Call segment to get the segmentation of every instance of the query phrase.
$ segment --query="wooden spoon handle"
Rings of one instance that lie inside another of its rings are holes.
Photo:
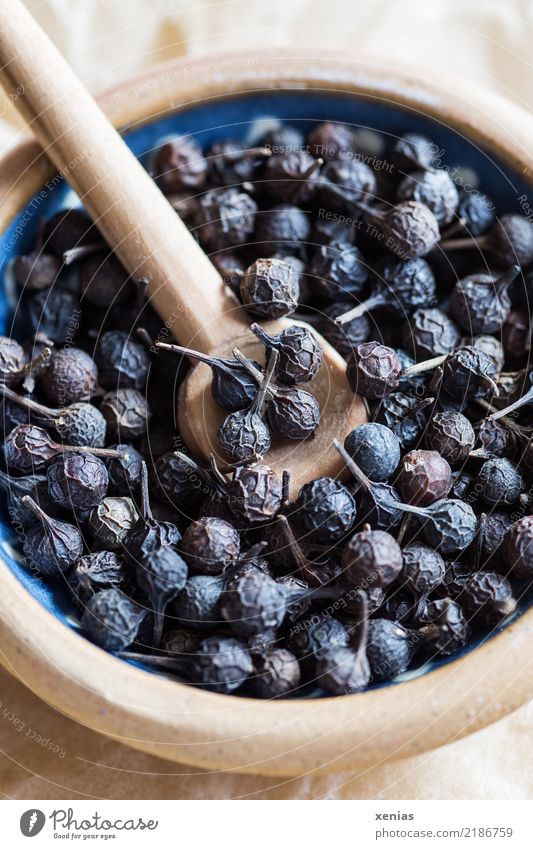
[[[170,331],[180,343],[206,353],[243,333],[247,324],[245,315],[232,294],[222,283],[218,273],[163,195],[117,133],[64,59],[19,0],[0,0],[0,82],[55,166],[75,190],[105,239],[115,251],[130,275],[149,280],[148,294],[153,305]]]

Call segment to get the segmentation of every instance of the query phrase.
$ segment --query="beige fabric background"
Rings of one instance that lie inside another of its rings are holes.
[[[533,72],[530,62],[533,7],[531,0],[304,0],[102,0],[26,0],[31,9],[91,89],[95,92],[145,67],[178,55],[207,53],[212,50],[270,45],[341,47],[353,52],[385,56],[388,67],[395,58],[420,63],[428,73],[448,70],[494,89],[533,109]],[[533,798],[533,703],[487,730],[424,756],[372,768],[360,774],[342,774],[326,777],[311,776],[285,780],[202,772],[146,756],[90,732],[54,711],[4,672],[0,670],[0,793],[6,798],[28,799],[89,798],[252,798],[525,799]],[[0,107],[0,151],[17,137],[16,118]]]

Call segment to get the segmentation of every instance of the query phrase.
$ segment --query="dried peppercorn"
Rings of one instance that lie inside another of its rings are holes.
[[[423,624],[417,633],[427,647],[432,651],[442,656],[449,656],[463,647],[468,641],[470,637],[470,628],[461,608],[457,602],[447,598],[428,603],[424,609]]]
[[[287,642],[289,648],[302,663],[303,665],[308,667],[318,653],[336,646],[348,646],[350,640],[348,632],[339,620],[326,613],[305,618],[294,623],[290,630]]]
[[[447,496],[452,484],[452,473],[449,462],[436,451],[420,450],[414,450],[406,454],[402,459],[396,483],[401,496],[408,503],[426,506]]]
[[[186,670],[194,682],[210,690],[220,693],[230,693],[241,687],[253,672],[253,664],[249,651],[235,638],[211,636],[203,640],[195,653],[186,658]]]
[[[208,177],[210,184],[218,186],[227,186],[252,181],[256,173],[264,162],[271,157],[272,151],[266,146],[248,148],[240,141],[233,139],[228,139],[212,143],[206,154],[208,169]]]
[[[436,281],[432,270],[428,263],[422,258],[418,257],[402,262],[388,260],[382,263],[375,271],[374,288],[372,294],[360,304],[337,318],[337,324],[342,324],[350,321],[368,311],[378,308],[394,314],[403,316],[418,308],[426,307],[434,301],[436,292]]]
[[[338,440],[334,440],[333,444],[343,460],[346,466],[357,482],[358,486],[356,497],[358,518],[360,522],[366,522],[380,530],[386,530],[399,524],[402,516],[399,506],[400,497],[395,488],[386,483],[371,481],[362,471]]]
[[[320,408],[317,400],[312,394],[296,387],[284,389],[272,389],[272,393],[268,400],[266,408],[266,419],[269,426],[274,433],[291,440],[303,440],[314,434],[320,422]]]
[[[455,499],[443,499],[425,507],[416,507],[404,504],[399,505],[399,509],[418,515],[423,520],[422,531],[425,539],[428,544],[447,556],[457,554],[466,549],[475,538],[478,524],[478,520],[471,506],[465,502]]]
[[[313,540],[317,542],[331,543],[340,540],[349,532],[353,525],[356,517],[356,508],[354,498],[346,487],[338,481],[330,477],[320,477],[305,484],[300,490],[291,514],[298,526]]]
[[[121,551],[130,532],[137,522],[139,517],[134,502],[129,497],[120,497],[106,496],[92,511],[89,518],[89,528],[98,547],[115,551]]]
[[[320,332],[327,340],[343,357],[348,358],[355,347],[368,340],[371,332],[369,319],[365,314],[341,325],[336,324],[336,319],[345,312],[347,306],[343,303],[335,303],[325,309],[318,322],[318,328]]]
[[[287,600],[291,591],[279,584],[272,578],[256,569],[231,580],[222,594],[220,601],[220,612],[223,619],[238,636],[249,637],[271,629],[276,630],[282,623],[285,617]]]
[[[119,388],[104,394],[101,405],[101,411],[106,421],[109,436],[118,441],[126,441],[140,437],[146,433],[151,414],[150,408],[145,398],[138,390],[131,388]]]
[[[65,251],[75,246],[88,244],[94,241],[98,235],[94,224],[83,210],[74,208],[61,210],[47,220],[44,227],[42,236],[43,246],[46,250],[61,259]]]
[[[77,527],[69,523],[55,519],[47,515],[31,496],[25,495],[21,500],[24,507],[34,513],[38,522],[27,531],[24,541],[24,553],[32,568],[46,576],[56,577],[70,570],[82,555],[84,546],[82,537]]]
[[[205,183],[208,169],[208,164],[197,141],[191,137],[179,137],[163,144],[157,148],[153,157],[152,166],[155,180],[165,193],[178,192],[189,189],[201,189]]]
[[[387,426],[374,422],[370,422],[354,428],[346,437],[344,441],[344,448],[355,461],[364,473],[371,481],[384,482],[390,478],[398,467],[401,457],[400,442],[398,438]]]
[[[401,625],[388,619],[376,618],[369,621],[368,633],[367,654],[371,675],[371,681],[384,681],[392,679],[406,670],[411,661],[414,649],[413,640],[410,632]]]
[[[241,463],[262,460],[263,456],[269,451],[271,443],[270,431],[264,420],[264,416],[267,392],[277,363],[278,353],[274,351],[254,400],[248,409],[229,413],[217,430],[217,438],[224,453],[232,462]]]
[[[443,169],[422,170],[412,172],[401,180],[397,190],[397,199],[401,201],[417,201],[426,205],[434,214],[440,227],[444,226],[453,221],[459,204],[459,194],[455,184],[447,171]]]
[[[97,253],[88,256],[80,263],[79,274],[80,299],[97,308],[107,309],[123,302],[128,294],[128,274],[115,255]]]
[[[83,603],[95,593],[100,590],[123,586],[126,582],[126,575],[123,561],[116,552],[102,550],[84,555],[78,560],[70,577],[71,586],[77,597],[79,602]]]
[[[144,562],[149,553],[165,546],[175,545],[181,540],[181,535],[178,529],[172,522],[158,521],[154,518],[150,505],[147,467],[144,461],[141,466],[141,513],[137,521],[128,533],[125,542],[125,555],[128,562],[134,566]]]
[[[254,674],[250,681],[253,694],[261,698],[268,699],[278,698],[292,694],[298,689],[300,682],[300,667],[296,657],[286,648],[272,648],[254,656]]]
[[[494,572],[478,571],[473,574],[466,582],[457,599],[468,615],[490,626],[499,624],[504,617],[512,613],[516,607],[516,601],[513,596],[511,586],[507,578]]]
[[[13,523],[28,527],[35,524],[38,520],[34,512],[26,508],[22,502],[22,498],[26,495],[30,495],[48,515],[55,516],[58,512],[58,508],[50,499],[48,495],[47,480],[46,475],[29,475],[22,477],[14,477],[0,469],[0,487],[3,491],[7,499],[7,505],[9,517]]]
[[[320,157],[327,161],[348,159],[353,153],[353,146],[354,140],[352,130],[345,124],[333,122],[323,122],[315,126],[310,132],[306,138],[312,154],[316,157]]]
[[[35,250],[27,254],[18,256],[15,260],[14,265],[14,276],[17,283],[23,290],[36,291],[47,289],[53,285],[59,275],[61,268],[61,263],[59,259],[52,254],[43,252],[40,250]]]
[[[274,373],[280,383],[290,386],[306,383],[314,378],[318,372],[323,362],[323,353],[322,348],[312,331],[307,328],[297,325],[292,325],[286,328],[278,336],[270,336],[257,324],[252,324],[250,328],[265,346],[268,352],[274,350],[279,354]]]
[[[49,403],[62,406],[88,399],[96,388],[98,380],[98,374],[96,365],[92,358],[83,350],[72,347],[53,351],[49,363],[39,379],[39,387]]]
[[[444,580],[446,568],[444,560],[439,552],[420,542],[413,542],[404,547],[402,554],[403,561],[401,578],[405,586],[412,594],[416,600],[426,600],[428,595],[439,587]],[[419,603],[418,610],[421,607]]]
[[[282,249],[287,253],[301,255],[304,244],[309,240],[310,230],[310,223],[307,215],[297,207],[289,204],[280,204],[258,214],[255,229],[255,239],[264,255],[271,255]]]
[[[433,402],[434,398],[419,399],[415,394],[407,392],[393,392],[381,399],[379,405],[374,412],[374,420],[387,426],[399,438],[402,451],[408,450],[415,445],[424,432],[428,423],[427,409]]]
[[[197,232],[201,242],[208,251],[218,251],[244,244],[253,232],[256,225],[257,211],[257,205],[253,198],[241,190],[235,187],[207,191],[199,200],[196,215],[196,222]]]
[[[48,494],[52,501],[65,510],[88,510],[99,504],[106,494],[109,482],[108,470],[102,460],[88,453],[62,453],[47,467]]]
[[[275,203],[307,203],[312,197],[316,188],[316,179],[317,173],[323,161],[315,159],[303,149],[280,153],[274,153],[267,158],[261,173],[262,183],[262,188],[270,200]]]
[[[131,339],[127,333],[112,330],[103,334],[99,340],[95,353],[95,360],[98,367],[98,375],[101,385],[108,389],[129,387],[139,390],[145,386],[148,374],[150,363],[149,357],[143,346]]]
[[[270,521],[275,517],[282,507],[282,489],[281,482],[273,470],[267,466],[260,464],[252,464],[245,467],[240,467],[235,470],[233,478],[228,487],[228,496],[230,508],[236,517],[252,525]]]
[[[394,538],[388,532],[368,528],[354,534],[344,546],[342,550],[341,561],[343,569],[343,577],[348,583],[361,589],[378,587],[385,588],[395,581],[402,569],[402,553],[400,547]]]
[[[415,354],[418,360],[450,354],[460,343],[460,331],[454,322],[441,310],[435,307],[415,309],[406,325],[403,334],[403,342],[407,349]]]
[[[462,329],[471,334],[490,334],[500,331],[511,310],[511,300],[507,290],[520,272],[520,266],[514,265],[507,272],[495,277],[490,274],[474,274],[461,279],[456,284],[451,296],[451,308],[454,319]]]
[[[368,279],[369,273],[368,263],[358,248],[349,242],[337,241],[325,245],[321,245],[315,250],[308,272],[311,278],[312,290],[319,296],[329,301],[347,301],[350,297],[361,293]],[[343,312],[347,311],[345,306]]]
[[[240,554],[240,534],[228,521],[214,517],[203,517],[191,523],[185,532],[181,541],[181,551],[191,566],[200,571],[207,574],[215,574],[223,572],[228,566],[237,562]]]
[[[19,343],[8,337],[0,336],[0,381],[8,385],[16,383],[24,373],[24,370],[27,363],[27,357],[25,351]]]
[[[156,347],[163,350],[167,350],[187,356],[204,363],[210,367],[212,371],[211,393],[217,404],[224,409],[232,412],[246,408],[253,402],[258,390],[258,383],[243,365],[236,359],[226,359],[215,357],[210,357],[184,347],[157,342]]]
[[[460,195],[460,199],[457,214],[459,227],[458,228],[459,232],[473,236],[478,236],[490,229],[494,223],[495,217],[494,204],[489,197],[481,192],[463,191]]]
[[[469,345],[462,345],[447,356],[437,357],[415,365],[405,370],[404,375],[416,374],[442,366],[441,387],[453,399],[461,402],[475,398],[483,397],[491,393],[498,394],[498,389],[495,382],[496,372],[493,360],[481,350]]]
[[[246,269],[241,278],[239,290],[241,299],[244,307],[251,315],[266,319],[273,319],[288,315],[297,309],[299,294],[298,279],[291,265],[283,260],[273,258],[257,259]]]
[[[368,634],[368,611],[366,595],[358,592],[358,599],[360,606],[360,620],[355,630],[356,635],[351,648],[339,647],[330,648],[319,652],[316,665],[316,682],[330,693],[334,695],[350,694],[363,690],[369,683],[371,675],[366,653]]]
[[[72,293],[55,286],[49,290],[40,291],[29,299],[24,306],[25,315],[33,334],[42,334],[52,342],[63,345],[68,338],[74,338],[79,328],[81,309],[79,301]]]
[[[529,353],[531,345],[530,321],[528,312],[520,310],[511,310],[508,315],[502,329],[502,340],[505,351],[505,354],[509,362],[520,360]]]
[[[375,173],[372,168],[360,159],[342,159],[328,162],[322,170],[319,180],[321,198],[330,208],[335,209],[339,204],[338,198],[328,190],[330,183],[340,186],[350,197],[353,202],[365,202],[371,200],[376,196],[377,182]]]
[[[524,516],[511,526],[506,529],[503,539],[503,556],[504,562],[514,577],[525,580],[530,580],[533,575],[533,516]]]
[[[524,480],[517,468],[509,459],[497,457],[486,461],[482,466],[478,475],[478,490],[481,498],[489,505],[503,507],[515,503],[525,488]]]
[[[19,425],[10,432],[4,443],[4,456],[8,469],[16,470],[24,473],[28,473],[41,470],[61,452],[75,452],[84,451],[105,457],[117,457],[119,452],[109,449],[96,448],[88,446],[71,446],[55,443],[46,431],[39,427],[32,425]]]
[[[81,620],[81,626],[91,641],[108,651],[117,652],[129,647],[135,640],[147,611],[129,598],[119,588],[109,588],[95,593],[86,605]]]
[[[434,414],[429,424],[426,433],[426,443],[429,448],[438,452],[454,467],[458,466],[465,462],[474,446],[475,442],[475,432],[470,422],[465,416],[457,412],[447,411]]]
[[[220,599],[226,584],[225,578],[220,575],[206,575],[202,574],[190,576],[184,588],[178,594],[173,603],[173,613],[183,626],[197,630],[208,630],[221,622],[218,612]]]
[[[77,402],[61,409],[51,409],[29,398],[19,395],[0,383],[0,394],[6,399],[25,408],[51,424],[65,442],[78,446],[89,446],[93,448],[102,448],[105,442],[106,428],[106,421],[98,409],[92,405],[84,402]]]
[[[453,250],[473,248],[478,249],[485,249],[490,252],[502,267],[508,267],[514,264],[524,267],[530,264],[533,259],[533,227],[527,217],[513,213],[506,213],[496,219],[490,230],[477,238],[444,239],[439,246],[442,250]]]
[[[207,470],[203,469],[191,458],[178,451],[165,453],[158,457],[154,465],[152,480],[154,488],[158,498],[163,501],[168,500],[176,509],[181,510],[188,508],[193,511],[204,497],[206,493],[215,496],[221,495],[216,481]]]
[[[432,167],[438,152],[438,149],[434,142],[422,134],[410,132],[407,132],[397,138],[392,145],[391,158],[398,169],[408,172],[417,169],[427,169]]]
[[[383,397],[398,388],[401,364],[397,355],[393,349],[374,341],[361,344],[354,348],[348,360],[347,373],[347,379],[352,390],[363,397],[375,400]]]
[[[129,495],[139,489],[141,478],[141,465],[143,460],[143,456],[135,447],[130,444],[118,444],[111,447],[120,453],[120,456],[108,459],[106,463],[109,479],[109,485],[114,494],[119,495]]]
[[[154,616],[153,644],[159,647],[162,637],[165,611],[168,605],[185,586],[188,574],[187,565],[181,556],[173,549],[166,545],[147,552],[141,562],[137,563],[136,572],[137,584],[148,600],[152,608]]]

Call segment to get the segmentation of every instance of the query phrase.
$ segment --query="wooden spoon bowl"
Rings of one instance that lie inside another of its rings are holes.
[[[331,699],[289,700],[271,703],[204,692],[129,665],[100,650],[74,631],[67,600],[22,568],[5,542],[0,567],[0,650],[3,664],[51,705],[84,724],[136,748],[197,767],[279,775],[364,768],[394,758],[414,756],[461,737],[499,719],[533,697],[531,645],[533,611],[525,599],[515,620],[495,636],[450,662],[435,664],[426,674],[359,694]],[[428,131],[449,154],[450,161],[468,161],[482,172],[483,182],[490,185],[500,205],[513,193],[532,191],[532,118],[499,98],[452,80],[440,86],[418,79],[411,69],[388,69],[312,53],[294,59],[290,52],[276,52],[213,58],[210,71],[203,60],[172,63],[109,92],[100,101],[115,125],[128,128],[129,140],[139,155],[171,132],[207,131],[213,127],[247,125],[253,118],[275,114],[293,121],[338,119],[391,132]],[[0,224],[6,256],[29,246],[37,228],[37,216],[17,217],[55,173],[34,139],[26,139],[0,162]],[[65,202],[62,186],[46,192],[40,211],[47,216]],[[1,300],[2,316],[7,318],[7,302]]]

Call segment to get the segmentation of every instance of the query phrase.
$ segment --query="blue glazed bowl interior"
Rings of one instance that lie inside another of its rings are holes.
[[[151,152],[165,137],[186,134],[195,136],[204,149],[217,140],[232,138],[253,142],[259,135],[259,130],[275,122],[287,122],[306,132],[316,123],[324,120],[345,122],[365,135],[368,131],[377,131],[385,138],[398,136],[406,132],[420,132],[430,137],[440,148],[439,158],[442,166],[452,169],[460,167],[460,175],[465,182],[486,191],[494,201],[499,212],[520,211],[520,196],[528,196],[532,190],[520,174],[446,124],[426,117],[417,112],[394,105],[378,103],[351,95],[328,93],[273,92],[235,97],[192,107],[144,126],[125,130],[124,138],[136,156],[147,164]],[[16,296],[9,281],[9,263],[16,255],[32,250],[41,220],[66,207],[79,206],[79,200],[63,181],[58,181],[54,188],[36,194],[1,237],[2,285],[0,296],[0,332],[9,334]],[[23,539],[11,525],[4,505],[1,515],[0,540],[3,561],[31,595],[68,627],[79,629],[78,616],[64,588],[45,583],[26,569],[21,551]],[[439,660],[403,674],[395,682],[420,675],[449,661]],[[533,590],[525,589],[513,618],[520,616],[533,602]],[[480,642],[472,641],[464,651],[473,651]],[[380,159],[380,150],[375,150],[376,159]]]

